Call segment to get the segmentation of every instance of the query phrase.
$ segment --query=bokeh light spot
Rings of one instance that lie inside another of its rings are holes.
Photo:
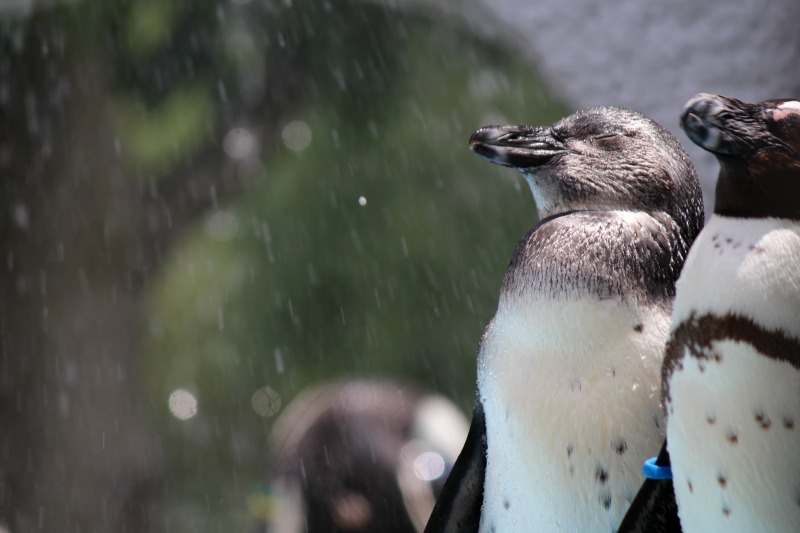
[[[280,410],[282,402],[280,395],[275,390],[268,386],[266,386],[255,391],[251,398],[251,405],[255,412],[261,416],[266,417],[272,416]]]
[[[170,394],[168,403],[170,411],[175,417],[181,420],[187,420],[193,417],[197,414],[198,402],[195,396],[190,392],[184,389],[177,389]]]
[[[312,138],[312,133],[310,128],[305,122],[299,121],[292,121],[285,126],[282,131],[281,137],[286,147],[293,151],[303,151],[310,145]]]
[[[445,470],[445,461],[439,453],[427,451],[422,453],[415,458],[413,462],[413,469],[416,476],[420,479],[426,481],[432,481],[442,476]]]
[[[242,128],[234,128],[227,133],[223,141],[223,148],[227,155],[234,159],[243,159],[251,155],[255,147],[255,140],[252,134],[248,131]]]

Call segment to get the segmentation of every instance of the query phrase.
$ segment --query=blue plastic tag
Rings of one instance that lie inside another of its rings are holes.
[[[671,466],[660,466],[656,464],[657,457],[651,457],[644,462],[642,469],[644,476],[649,479],[659,480],[672,479]]]

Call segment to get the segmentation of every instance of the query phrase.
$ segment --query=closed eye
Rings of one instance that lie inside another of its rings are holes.
[[[500,138],[500,140],[510,142],[512,142],[524,140],[523,136],[517,133],[507,133]]]

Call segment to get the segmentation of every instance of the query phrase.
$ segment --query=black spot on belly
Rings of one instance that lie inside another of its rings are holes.
[[[771,421],[769,417],[762,411],[756,411],[754,415],[756,421],[762,429],[767,430],[771,427]]]
[[[595,478],[601,485],[605,485],[607,483],[609,476],[607,469],[602,466],[598,465],[595,472]]]
[[[738,443],[738,436],[735,432],[731,431],[730,431],[726,434],[726,438],[730,444],[734,445]]]
[[[731,509],[727,506],[723,506],[722,509],[722,514],[726,517],[728,517],[731,513]]]
[[[604,509],[609,510],[611,506],[611,503],[612,499],[610,491],[605,491],[600,494],[599,500]]]
[[[726,488],[727,483],[727,479],[724,475],[720,474],[718,474],[717,480],[721,488]]]
[[[692,481],[687,480],[687,483],[690,494],[693,494],[693,486],[691,482]]]
[[[792,418],[788,416],[784,416],[783,419],[783,424],[785,429],[790,430],[790,431],[794,429],[795,425],[793,418]]]
[[[702,374],[705,370],[705,365],[702,365],[704,364],[698,362],[698,368]]]
[[[510,507],[510,502],[508,499],[504,499],[503,504],[504,509],[508,510]]]
[[[644,329],[643,324],[636,324],[633,328],[634,331],[638,333],[641,333],[643,330]]]
[[[573,444],[572,443],[568,443],[566,449],[567,453],[567,457],[570,458],[571,457],[574,450]]]
[[[714,425],[716,421],[716,416],[712,415],[708,415],[706,418],[708,424],[710,425]]]
[[[627,450],[627,444],[624,438],[620,438],[612,443],[612,449],[619,455],[623,455]]]

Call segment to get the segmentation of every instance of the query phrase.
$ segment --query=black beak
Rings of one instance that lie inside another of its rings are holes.
[[[489,126],[479,129],[470,136],[469,145],[471,150],[490,161],[502,165],[521,169],[541,166],[549,162],[552,158],[568,151],[564,144],[553,136],[549,129],[536,126]]]
[[[714,94],[700,93],[688,101],[681,115],[680,124],[690,139],[701,147],[718,156],[745,157],[759,150],[779,150],[795,158],[797,152],[769,130],[768,123],[773,122],[771,117],[775,107],[788,100],[772,100],[754,104],[749,104],[732,98]]]
[[[680,119],[680,125],[687,135],[695,144],[716,155],[739,156],[747,155],[755,149],[754,140],[763,136],[753,105],[742,102],[736,99],[714,94],[700,93],[689,100],[685,106]]]

